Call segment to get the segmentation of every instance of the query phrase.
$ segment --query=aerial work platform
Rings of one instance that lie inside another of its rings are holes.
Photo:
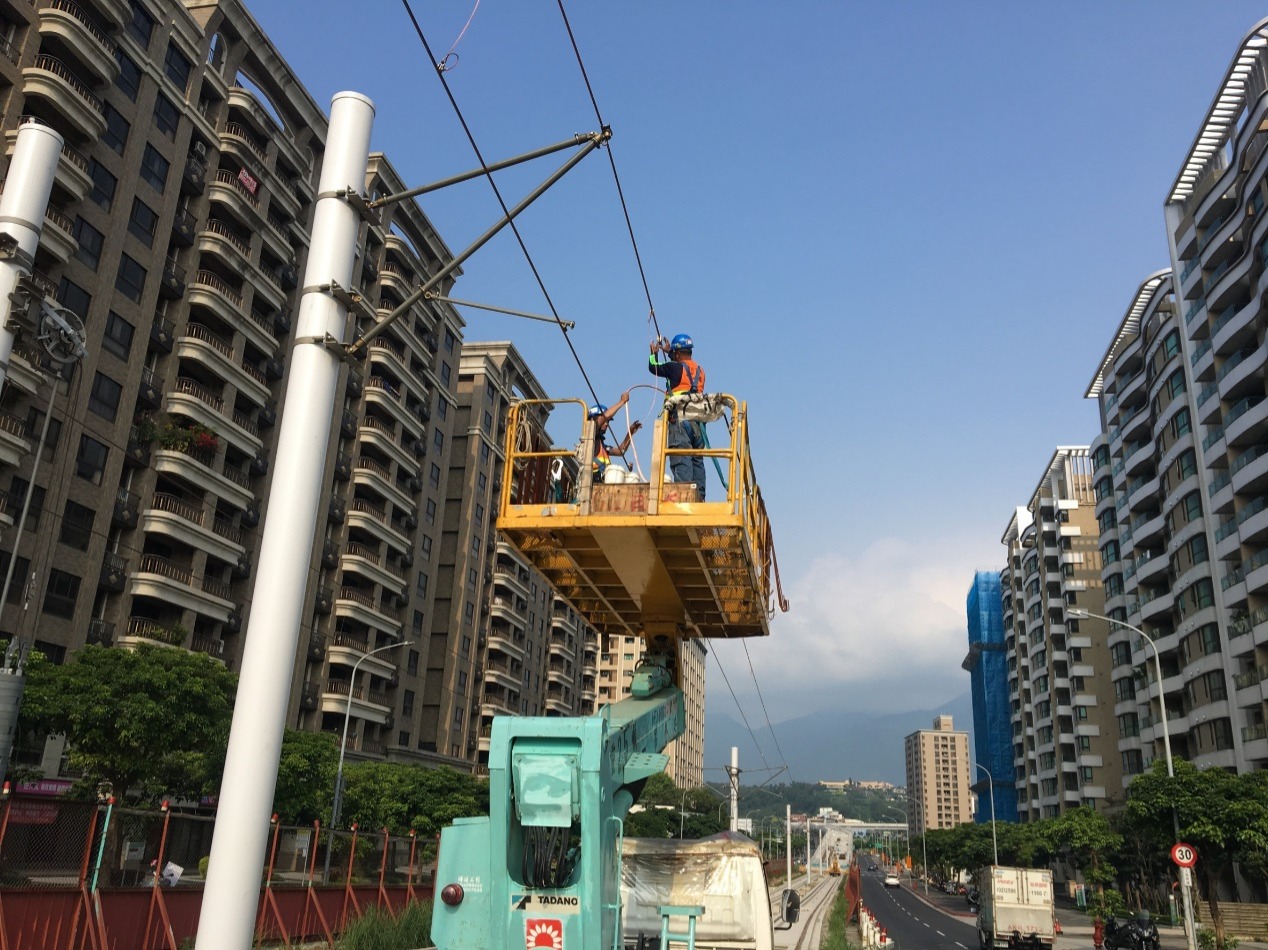
[[[592,478],[596,424],[586,417],[586,405],[578,400],[522,400],[512,405],[508,420],[505,468],[496,527],[602,634],[721,638],[766,636],[776,607],[788,609],[779,589],[772,534],[749,452],[746,405],[727,395],[714,396],[728,414],[729,445],[703,449],[669,449],[664,414],[655,422],[647,480],[598,483]],[[711,500],[699,501],[695,486],[666,481],[666,464],[673,455],[705,456]],[[552,445],[545,427],[576,424],[582,441],[571,449]],[[721,486],[714,458],[726,478]],[[720,436],[724,427],[720,421],[712,425]]]

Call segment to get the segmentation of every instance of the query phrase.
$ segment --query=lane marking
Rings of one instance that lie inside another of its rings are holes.
[[[946,936],[943,932],[939,931],[935,931],[940,937],[944,937]]]
[[[957,941],[956,946],[960,947],[964,950],[968,950],[968,948],[963,944]]]
[[[930,925],[926,922],[922,922],[923,924],[926,928],[930,928]]]

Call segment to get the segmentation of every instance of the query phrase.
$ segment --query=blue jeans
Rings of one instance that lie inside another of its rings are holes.
[[[697,485],[700,501],[705,499],[705,469],[703,456],[673,455],[670,459],[670,466],[674,481],[678,483],[688,483],[693,482]],[[672,421],[668,425],[667,442],[669,448],[690,448],[701,449],[706,448],[702,424],[694,422]]]

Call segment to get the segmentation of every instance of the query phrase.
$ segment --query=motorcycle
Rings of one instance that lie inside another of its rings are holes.
[[[1105,950],[1159,950],[1159,935],[1156,925],[1148,918],[1124,921],[1121,925],[1112,915],[1105,921],[1103,944]]]

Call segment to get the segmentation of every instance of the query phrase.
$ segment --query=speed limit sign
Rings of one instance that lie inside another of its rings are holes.
[[[1181,868],[1191,868],[1195,866],[1197,859],[1197,853],[1194,847],[1186,843],[1178,842],[1172,848],[1170,854],[1172,861]]]

